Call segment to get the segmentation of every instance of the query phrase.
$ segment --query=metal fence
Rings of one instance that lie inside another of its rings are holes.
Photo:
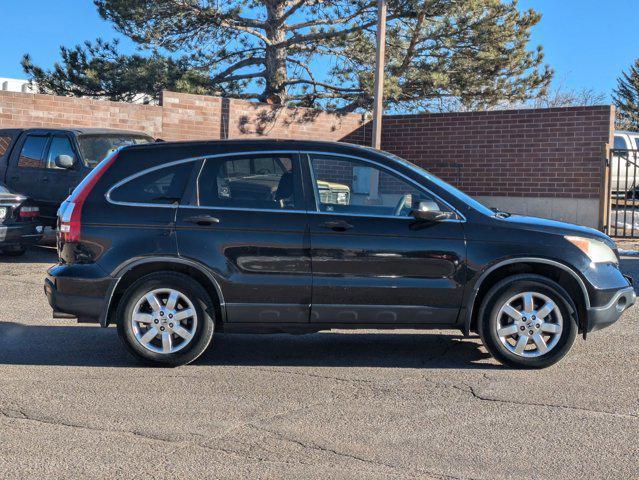
[[[626,238],[639,238],[639,150],[627,150],[611,150],[608,162],[608,192],[610,192],[609,213],[607,225],[607,233],[612,236]]]

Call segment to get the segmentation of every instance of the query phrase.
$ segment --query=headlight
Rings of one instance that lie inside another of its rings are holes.
[[[5,207],[0,207],[0,220],[4,220],[6,218],[7,212],[7,208]]]
[[[602,242],[597,240],[582,237],[570,236],[566,236],[565,238],[588,256],[593,263],[612,263],[617,264],[618,260],[613,250],[609,246]]]

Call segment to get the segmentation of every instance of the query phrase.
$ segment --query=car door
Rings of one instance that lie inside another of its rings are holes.
[[[176,219],[177,242],[180,255],[206,265],[217,276],[224,299],[228,323],[307,323],[309,319],[311,295],[311,267],[307,228],[307,215],[304,208],[298,154],[273,152],[269,153],[222,155],[213,156],[204,160],[194,181],[188,205],[179,206]]]
[[[20,138],[12,153],[9,165],[9,169],[6,174],[8,186],[16,192],[30,197],[40,204],[46,199],[46,193],[42,187],[45,174],[44,161],[45,153],[47,149],[50,136],[45,133],[29,133]]]
[[[55,218],[58,209],[60,205],[80,182],[85,174],[84,164],[82,164],[69,136],[65,134],[56,134],[51,137],[45,159],[41,185],[43,198],[41,202],[41,215],[46,218]],[[61,155],[66,155],[71,157],[74,161],[73,168],[68,169],[57,167],[55,159]]]
[[[305,156],[311,181],[308,189],[315,192],[314,211],[309,210],[313,283],[311,322],[353,324],[412,324],[449,325],[456,322],[462,300],[466,251],[462,223],[464,218],[426,189],[403,175],[368,159],[326,154],[311,153]],[[413,208],[449,211],[451,219],[428,223],[417,220],[409,214]]]

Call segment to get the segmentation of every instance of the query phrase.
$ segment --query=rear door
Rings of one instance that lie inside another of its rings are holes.
[[[14,191],[30,197],[40,204],[46,200],[47,192],[43,187],[45,174],[45,156],[50,138],[47,133],[29,133],[21,137],[12,152],[6,177],[8,186]]]
[[[176,219],[176,230],[179,255],[205,264],[217,276],[224,298],[228,323],[305,323],[309,321],[311,294],[311,266],[307,228],[307,216],[304,206],[298,154],[289,152],[266,152],[255,154],[216,155],[203,160],[193,184],[188,205],[179,206]]]

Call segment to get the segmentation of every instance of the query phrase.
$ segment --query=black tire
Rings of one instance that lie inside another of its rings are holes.
[[[532,274],[523,274],[509,277],[499,282],[489,290],[483,300],[478,317],[478,331],[484,345],[492,356],[501,363],[515,368],[536,369],[549,367],[564,357],[573,345],[578,330],[574,302],[566,291],[555,282],[543,276]],[[502,344],[497,333],[498,315],[502,306],[512,297],[522,292],[535,292],[549,297],[559,309],[563,320],[563,327],[556,345],[546,353],[535,357],[525,357],[512,352]]]
[[[20,245],[20,246],[9,247],[1,250],[1,254],[11,257],[19,257],[25,254],[26,253],[26,249],[24,246]]]
[[[215,309],[210,296],[200,283],[185,275],[179,273],[162,271],[147,275],[134,282],[125,292],[118,304],[116,314],[118,334],[128,351],[138,359],[147,364],[156,366],[175,367],[191,363],[204,353],[211,343],[213,337],[215,325]],[[156,353],[144,347],[137,339],[130,321],[134,309],[139,299],[147,293],[157,289],[173,289],[185,295],[191,302],[197,314],[197,322],[193,336],[189,343],[181,350],[174,353]]]

